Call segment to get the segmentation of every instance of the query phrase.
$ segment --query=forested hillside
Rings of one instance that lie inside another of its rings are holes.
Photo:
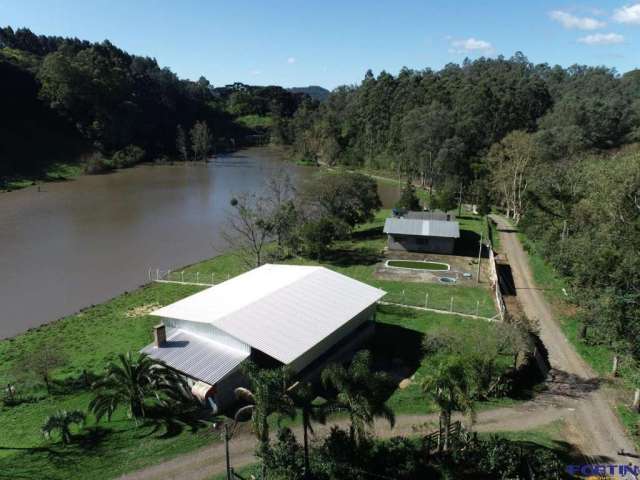
[[[482,59],[449,65],[438,71],[404,69],[396,76],[383,72],[376,77],[369,71],[360,85],[337,88],[321,105],[303,104],[286,127],[297,155],[311,161],[392,171],[434,188],[435,204],[447,204],[447,197],[455,202],[461,187],[466,202],[497,206],[525,230],[548,260],[571,282],[573,296],[579,305],[585,340],[594,343],[606,343],[640,357],[640,350],[635,340],[640,331],[640,157],[635,142],[640,141],[640,69],[621,75],[605,67],[533,65],[520,53],[511,58]]]
[[[240,84],[216,89],[203,76],[197,81],[181,80],[167,68],[160,67],[155,59],[132,55],[107,42],[91,43],[73,38],[38,36],[27,29],[14,30],[7,27],[0,29],[0,71],[3,87],[0,91],[4,114],[0,117],[0,180],[18,176],[38,176],[52,163],[62,161],[70,162],[82,155],[88,170],[99,171],[163,157],[190,159],[203,157],[212,152],[236,147],[250,140],[255,131],[245,123],[235,121],[239,116],[251,114],[291,116],[305,96],[279,87],[251,87]]]

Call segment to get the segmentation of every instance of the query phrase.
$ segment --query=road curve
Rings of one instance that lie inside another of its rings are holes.
[[[536,287],[526,254],[518,238],[517,234],[501,216],[491,215],[500,230],[501,250],[507,255],[514,279],[517,298],[528,317],[539,321],[540,337],[548,351],[551,370],[548,381],[553,389],[553,383],[567,382],[581,400],[572,419],[578,438],[573,439],[580,450],[587,456],[603,462],[629,464],[630,457],[618,455],[619,450],[635,455],[636,449],[613,410],[613,406],[601,388],[597,388],[598,380],[597,376],[572,347],[554,319],[551,307],[540,290]],[[595,388],[579,388],[591,385]]]

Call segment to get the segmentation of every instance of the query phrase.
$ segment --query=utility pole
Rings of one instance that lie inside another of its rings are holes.
[[[462,192],[463,186],[461,182],[459,190],[459,204],[458,213],[458,217],[460,217],[462,213]]]
[[[224,438],[225,448],[226,468],[226,472],[227,480],[232,480],[231,468],[230,464],[229,441],[230,437],[228,423],[224,421]]]
[[[482,244],[483,238],[483,231],[481,231],[481,235],[479,245],[478,263],[477,276],[476,283],[479,283],[480,279],[480,274],[481,258],[483,243]]]

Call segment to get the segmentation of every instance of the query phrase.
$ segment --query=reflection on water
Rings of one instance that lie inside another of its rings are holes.
[[[265,179],[273,172],[286,169],[297,182],[315,173],[315,169],[282,162],[275,151],[264,148],[255,148],[219,158],[208,164],[180,164],[161,166],[142,166],[107,175],[87,176],[74,181],[46,184],[40,190],[32,187],[0,196],[0,338],[7,337],[100,302],[145,283],[148,268],[172,269],[210,257],[229,247],[221,236],[232,195],[245,191],[258,191],[264,188]],[[384,204],[388,206],[398,198],[398,186],[379,184],[379,191]]]

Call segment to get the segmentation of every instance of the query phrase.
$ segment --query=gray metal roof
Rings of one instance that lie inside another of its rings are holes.
[[[460,238],[459,226],[458,222],[450,221],[413,219],[409,218],[386,218],[383,232],[389,234],[433,237]]]
[[[434,220],[451,221],[455,221],[455,215],[451,214],[438,210],[432,211],[408,211],[402,216],[409,219]]]
[[[163,346],[157,347],[152,343],[141,350],[154,359],[162,362],[175,369],[188,375],[213,385],[235,369],[250,354],[229,347],[218,342],[212,341],[180,329],[167,329],[167,340]]]

